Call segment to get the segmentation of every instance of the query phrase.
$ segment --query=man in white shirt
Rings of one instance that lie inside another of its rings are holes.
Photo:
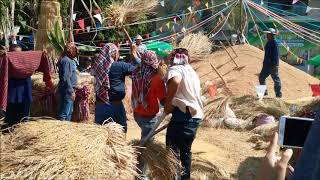
[[[143,54],[147,51],[147,49],[146,45],[142,43],[143,37],[142,39],[141,35],[137,35],[136,38],[136,43],[132,45],[131,52],[133,57],[135,61],[135,63],[140,64],[141,64],[141,58]]]
[[[201,99],[201,91],[200,80],[197,74],[189,64],[190,60],[186,49],[181,48],[173,50],[172,54],[171,65],[168,72],[168,85],[167,96],[165,106],[165,113],[167,114],[172,113],[172,117],[168,126],[166,138],[166,145],[172,149],[180,159],[183,169],[184,167],[183,173],[181,173],[181,180],[189,180],[190,178],[192,156],[191,149],[192,144],[196,136],[197,130],[204,116],[202,109],[203,105]]]

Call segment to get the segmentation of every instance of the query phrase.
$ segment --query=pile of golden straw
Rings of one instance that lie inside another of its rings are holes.
[[[178,46],[180,48],[184,48],[188,50],[191,61],[192,62],[198,61],[205,60],[208,55],[210,55],[212,46],[212,44],[207,36],[200,32],[199,33],[193,34],[189,34],[182,39]]]
[[[127,180],[137,177],[136,168],[137,159],[134,147],[127,145],[124,134],[121,126],[114,123],[111,123],[104,126],[92,125],[79,123],[63,122],[55,120],[39,120],[19,124],[14,130],[13,133],[5,135],[1,134],[1,150],[0,159],[1,179],[5,180],[8,179],[112,179]]]
[[[151,11],[159,4],[158,0],[124,0],[122,1],[113,1],[111,5],[107,8],[107,17],[113,21],[114,25],[120,27],[125,24],[130,23],[136,22],[144,18],[146,14],[151,14]]]

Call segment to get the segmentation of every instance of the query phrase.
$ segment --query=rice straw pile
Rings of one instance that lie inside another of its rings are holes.
[[[147,14],[151,14],[153,9],[159,4],[158,0],[124,0],[122,1],[113,1],[111,5],[107,8],[107,17],[112,20],[115,26],[120,27],[121,27],[126,24],[136,22],[144,18]]]
[[[158,180],[156,179],[163,180],[169,180],[176,179],[180,176],[177,173],[179,168],[181,168],[180,163],[181,162],[177,159],[172,150],[166,148],[163,144],[159,142],[154,141],[148,143],[145,148],[141,148],[137,146],[136,146],[141,153],[140,155],[139,155],[141,159],[147,165],[149,172],[149,176],[153,178],[151,179]],[[140,141],[135,140],[133,143],[134,145],[138,145]]]
[[[178,48],[184,48],[188,50],[190,58],[192,62],[204,60],[211,52],[212,44],[207,36],[200,32],[199,33],[193,34],[189,34],[183,38],[179,44]]]
[[[112,179],[129,180],[136,177],[136,162],[137,164],[135,149],[131,146],[127,145],[124,134],[121,126],[114,123],[110,123],[104,126],[93,125],[78,123],[64,122],[53,120],[39,120],[19,124],[10,135],[1,135],[1,150],[0,163],[1,175],[0,179],[71,179]]]

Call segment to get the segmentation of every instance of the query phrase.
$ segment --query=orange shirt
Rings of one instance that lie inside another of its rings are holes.
[[[161,79],[160,75],[156,74],[156,75],[152,77],[150,84],[150,89],[148,94],[146,98],[147,98],[148,103],[148,107],[145,109],[143,104],[139,104],[137,108],[134,109],[134,113],[136,113],[141,116],[152,116],[156,115],[159,111],[159,102],[163,100],[165,97],[166,93],[165,84],[163,79]]]

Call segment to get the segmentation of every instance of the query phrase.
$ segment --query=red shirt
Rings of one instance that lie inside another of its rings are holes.
[[[159,103],[165,98],[166,92],[165,88],[165,84],[163,80],[160,76],[161,75],[156,74],[156,75],[152,77],[150,84],[150,88],[149,92],[147,96],[148,106],[146,109],[144,108],[143,104],[141,104],[136,108],[134,109],[134,113],[136,113],[141,116],[152,116],[156,115],[159,111]]]

